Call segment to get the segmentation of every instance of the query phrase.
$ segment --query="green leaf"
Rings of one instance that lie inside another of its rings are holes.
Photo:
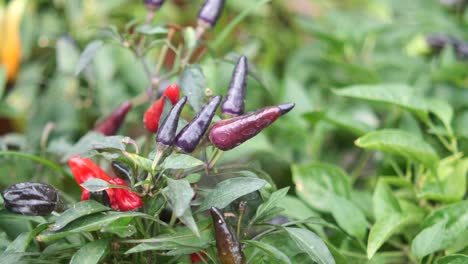
[[[446,128],[450,128],[452,120],[454,115],[454,111],[451,105],[449,104],[445,101],[437,99],[429,99],[427,104],[429,108],[429,112],[430,111],[436,115],[442,122]]]
[[[450,157],[439,162],[438,167],[436,171],[437,175],[430,173],[423,182],[423,186],[418,194],[419,197],[432,200],[446,202],[454,202],[462,200],[467,190],[467,179],[466,177],[468,169],[468,158],[462,159],[452,159]]]
[[[215,188],[210,192],[208,194],[198,210],[196,211],[198,212],[206,210],[212,207],[216,207],[220,209],[223,209],[233,201],[245,195],[258,190],[262,188],[267,182],[262,179],[247,177],[239,177],[225,180],[217,184]]]
[[[380,247],[393,235],[398,233],[401,229],[407,225],[414,223],[419,223],[420,219],[418,215],[414,215],[408,214],[409,215],[395,214],[386,214],[386,217],[379,220],[371,227],[368,240],[367,249],[367,253],[368,259],[371,259]]]
[[[131,242],[140,244],[128,250],[125,254],[132,254],[151,250],[162,251],[174,250],[182,248],[187,248],[191,249],[191,252],[187,252],[187,255],[209,247],[211,243],[214,243],[214,232],[212,226],[211,219],[199,221],[200,236],[198,237],[194,234],[192,230],[187,227],[182,227],[175,230],[175,233],[159,235],[158,237],[134,241]]]
[[[346,257],[341,253],[339,249],[335,248],[335,246],[331,243],[327,241],[324,241],[328,248],[332,254],[336,263],[337,264],[349,264],[349,263]]]
[[[173,211],[177,217],[181,217],[190,207],[190,203],[194,195],[194,192],[190,185],[188,181],[184,179],[180,180],[174,180],[166,177],[167,183],[167,187],[163,190],[163,194],[167,197]]]
[[[437,154],[431,146],[419,137],[405,131],[394,129],[385,129],[366,134],[366,135],[356,140],[356,145],[362,148],[377,150],[392,154],[399,155],[412,160],[420,162],[429,167],[437,166],[438,158]]]
[[[307,253],[310,258],[316,262],[320,264],[335,264],[335,260],[327,247],[323,241],[319,237],[309,230],[297,228],[286,227],[284,228],[295,242],[300,249]]]
[[[81,184],[82,187],[91,192],[96,192],[105,190],[109,188],[110,187],[109,183],[101,179],[97,178],[92,178]]]
[[[105,136],[99,133],[91,131],[86,134],[70,149],[68,151],[61,160],[63,162],[67,162],[70,157],[74,155],[79,155],[82,157],[92,156],[97,154],[96,149],[103,150],[110,150],[108,149],[123,151],[121,150],[125,150],[125,145],[121,141],[125,138],[122,136]]]
[[[200,237],[200,235],[197,224],[195,221],[195,220],[190,209],[189,209],[185,211],[183,215],[179,218],[182,222],[186,226],[198,237]]]
[[[334,196],[333,201],[332,214],[339,226],[347,233],[362,240],[366,234],[367,227],[368,223],[367,224],[366,218],[360,209],[350,201],[343,198],[339,196]]]
[[[75,70],[75,74],[76,76],[80,74],[87,66],[92,60],[94,57],[97,51],[102,47],[104,43],[100,40],[96,40],[89,43],[88,44],[81,55],[78,62]]]
[[[462,248],[468,246],[468,242],[466,238],[468,227],[468,201],[463,201],[436,210],[426,217],[426,218],[421,225],[423,229],[414,239],[412,243],[412,251],[416,256],[420,258],[440,250],[446,249],[455,245]],[[437,240],[432,238],[437,237]]]
[[[292,165],[293,180],[296,186],[296,191],[297,195],[314,208],[324,212],[331,212],[335,201],[334,198],[337,195],[345,198],[349,198],[351,191],[351,186],[349,178],[343,170],[333,165],[319,162],[314,162],[304,165]]]
[[[101,230],[101,229],[117,220],[124,218],[145,217],[143,218],[154,219],[148,215],[142,213],[134,212],[115,212],[111,211],[104,213],[97,213],[90,215],[82,217],[74,221],[67,225],[58,232],[46,231],[39,235],[37,238],[37,241],[48,242],[63,238],[76,233],[96,231]]]
[[[275,263],[290,264],[292,264],[290,260],[284,253],[280,251],[276,248],[275,247],[268,244],[260,241],[248,240],[241,241],[250,246],[252,246],[259,249],[265,253],[273,260],[275,260]]]
[[[61,229],[73,221],[84,216],[96,213],[110,210],[111,209],[93,200],[88,200],[80,202],[75,204],[69,209],[64,212],[58,217],[53,225],[51,225],[49,229],[52,231],[57,231]]]
[[[449,219],[449,223],[453,223],[464,218],[468,217],[468,201],[465,200],[460,202],[449,205],[439,208],[428,215],[421,224],[421,228],[426,228],[435,224],[445,219]]]
[[[145,158],[139,155],[134,153],[130,153],[125,151],[121,152],[132,162],[138,167],[141,168],[146,171],[150,172],[154,171],[152,169],[152,160]]]
[[[58,70],[62,73],[69,74],[73,74],[79,59],[79,51],[75,44],[69,37],[60,37],[57,42],[56,47],[56,52],[57,66]]]
[[[332,91],[338,95],[348,97],[361,99],[381,103],[386,103],[397,106],[410,111],[423,118],[427,115],[427,105],[425,101],[421,96],[414,93],[415,88],[402,84],[381,84],[377,85],[355,85]]]
[[[73,176],[65,170],[59,165],[53,162],[34,155],[32,155],[20,152],[12,151],[0,151],[0,156],[12,156],[24,158],[32,160],[42,164],[64,175],[68,176],[68,178],[73,179]]]
[[[439,258],[435,263],[436,264],[464,264],[468,263],[468,255],[456,254],[455,255],[451,255]]]
[[[430,227],[425,229],[418,234],[413,240],[411,244],[411,251],[417,258],[422,259],[423,257],[428,255],[439,250],[441,250],[448,246],[449,241],[446,241],[445,231],[445,227],[449,219],[445,219]]]
[[[77,251],[73,256],[69,264],[79,264],[83,263],[90,264],[97,264],[102,257],[106,255],[108,251],[109,243],[110,243],[108,239],[103,239],[86,244]]]
[[[197,113],[201,110],[203,106],[203,102],[205,95],[205,90],[207,86],[206,80],[200,65],[190,65],[185,68],[182,74],[179,84],[183,92],[187,97],[190,104],[196,113]]]
[[[188,169],[203,165],[204,165],[204,162],[189,155],[183,154],[172,154],[166,158],[161,166],[166,169]]]
[[[17,254],[22,253],[26,252],[26,251],[34,237],[48,227],[47,223],[36,226],[32,231],[28,232],[22,233],[16,237],[14,241],[10,243],[4,252],[0,255],[0,259],[1,263],[16,263],[22,258],[23,254]]]
[[[363,212],[367,219],[374,219],[374,217],[372,195],[369,191],[357,190],[353,190],[351,194],[350,202],[351,201],[355,205]]]
[[[110,224],[104,227],[100,230],[103,233],[109,233],[114,234],[120,237],[121,238],[129,237],[133,235],[137,232],[136,227],[129,223],[134,219],[130,218],[123,218],[118,220],[117,220]]]
[[[254,222],[259,219],[261,219],[273,209],[277,206],[277,205],[286,195],[289,189],[289,187],[288,187],[278,190],[271,194],[268,200],[260,205],[257,209],[256,214],[252,220],[252,222]]]
[[[361,136],[365,134],[374,130],[374,128],[365,123],[358,120],[349,115],[349,111],[342,111],[338,113],[331,111],[316,111],[314,112],[309,112],[304,114],[304,118],[308,120],[312,125],[319,120],[323,120],[332,124],[340,128],[348,131],[357,136]]]
[[[349,201],[339,196],[335,196],[332,209],[332,214],[339,226],[349,234],[361,240],[363,240],[366,234],[367,226],[368,224],[363,213],[359,208]]]
[[[383,179],[380,179],[378,182],[374,192],[372,200],[373,202],[374,215],[376,220],[378,221],[386,217],[387,214],[401,214],[402,211],[398,202],[397,198],[393,195],[392,191],[388,185],[387,185]]]
[[[306,219],[312,217],[318,217],[321,215],[312,209],[305,203],[301,200],[295,197],[290,195],[287,195],[280,200],[279,199],[277,206],[278,206],[284,209],[283,213],[281,214],[286,216],[291,217],[297,220],[301,220]]]
[[[137,32],[142,34],[149,35],[166,34],[168,33],[168,29],[162,26],[154,26],[146,24],[139,26],[136,29]]]
[[[5,220],[24,221],[32,221],[32,222],[40,224],[45,223],[47,222],[45,218],[41,216],[33,216],[23,215],[15,213],[10,212],[5,209],[1,209],[3,210],[0,210],[0,220]],[[2,198],[2,202],[3,204],[3,200]]]

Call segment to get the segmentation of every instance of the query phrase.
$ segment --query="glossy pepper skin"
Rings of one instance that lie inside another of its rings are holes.
[[[208,128],[212,120],[221,101],[222,97],[219,95],[214,97],[209,101],[195,118],[187,125],[182,129],[176,137],[174,144],[177,148],[183,152],[188,153],[193,152],[200,142]]]
[[[135,193],[131,191],[124,189],[118,188],[114,188],[116,189],[113,189],[116,201],[118,206],[118,210],[123,211],[136,210],[134,209],[140,208],[143,204],[142,199]],[[114,185],[118,185],[123,186],[129,187],[128,186],[125,182],[125,181],[119,178],[113,178],[108,182]]]
[[[166,89],[161,97],[152,104],[144,114],[144,124],[148,131],[155,133],[158,131],[160,120],[164,107],[165,102],[164,97],[166,97],[170,100],[173,105],[179,100],[180,92],[179,87],[175,84],[170,84]]]
[[[213,220],[213,224],[215,229],[215,237],[218,255],[219,258],[222,264],[245,264],[246,260],[244,254],[242,250],[241,244],[229,228],[227,224],[223,214],[216,207],[212,207],[210,211]]]
[[[236,65],[233,72],[231,80],[225,99],[222,104],[221,108],[221,112],[228,115],[232,116],[236,116],[244,114],[244,106],[246,85],[248,70],[247,58],[245,56],[241,56]]]
[[[206,0],[202,6],[198,14],[198,19],[201,20],[211,27],[214,27],[222,13],[224,5],[224,0]]]
[[[210,140],[213,144],[213,145],[222,150],[229,150],[234,148],[258,134],[265,128],[272,124],[276,119],[290,111],[294,106],[293,102],[292,104],[285,104],[277,106],[269,106],[247,114],[218,122],[211,128],[209,135]]]
[[[96,178],[103,180],[111,184],[115,185],[128,186],[125,181],[119,178],[112,178],[91,160],[86,158],[82,158],[78,156],[72,156],[68,161],[76,182],[80,185],[82,192],[81,200],[88,200],[90,197],[90,192],[82,187],[81,184],[91,179]],[[133,210],[142,206],[142,199],[135,193],[128,190],[116,188],[109,188],[105,190],[109,199],[110,204],[113,209],[123,211]]]
[[[21,182],[23,183],[14,184],[3,191],[2,196],[4,200],[5,208],[10,211],[18,214],[38,216],[45,216],[50,214],[54,211],[60,212],[64,210],[64,205],[57,190],[50,185],[42,183],[28,182]]]
[[[174,142],[178,125],[180,114],[187,100],[187,96],[184,96],[175,104],[166,118],[161,125],[156,138],[156,144],[162,146],[167,147],[171,146]]]
[[[113,171],[116,176],[122,179],[128,184],[130,184],[132,180],[132,172],[129,166],[128,167],[125,163],[116,161],[112,161],[111,164],[112,171]]]
[[[126,101],[119,106],[108,116],[101,122],[95,126],[93,130],[107,136],[115,135],[118,130],[122,125],[127,114],[131,109],[132,108],[132,104],[130,101]]]

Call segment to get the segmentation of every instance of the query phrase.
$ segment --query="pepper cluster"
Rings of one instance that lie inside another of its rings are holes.
[[[229,150],[236,147],[255,136],[281,116],[288,112],[294,107],[294,103],[266,107],[253,112],[244,114],[244,103],[245,99],[248,70],[247,58],[243,55],[238,61],[234,69],[226,97],[222,103],[221,108],[222,115],[230,118],[217,122],[211,129],[209,133],[209,139],[214,146],[222,150]],[[161,124],[161,126],[158,131],[159,125],[155,125],[151,131],[157,132],[156,143],[159,148],[166,149],[172,145],[179,151],[185,153],[190,153],[194,151],[203,139],[222,100],[221,94],[211,98],[210,100],[195,117],[176,135],[177,127],[182,109],[188,99],[184,97],[175,104],[166,118]],[[164,103],[161,96],[145,114],[145,124],[150,121],[149,116],[153,116],[151,120],[159,120],[163,108],[158,103],[160,102]],[[177,86],[173,85],[173,91],[165,96],[175,95],[179,96],[179,91],[175,92]],[[153,109],[155,105],[161,108],[157,111]],[[174,102],[174,96],[170,101]]]

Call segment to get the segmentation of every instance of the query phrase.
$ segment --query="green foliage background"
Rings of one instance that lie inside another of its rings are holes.
[[[272,1],[253,10],[226,36],[222,32],[236,16],[259,1],[229,1],[218,26],[207,34],[208,52],[200,62],[208,87],[216,94],[224,94],[229,82],[235,58],[240,54],[246,55],[252,64],[247,93],[247,110],[252,111],[263,106],[293,101],[297,104],[294,110],[258,136],[223,156],[220,164],[247,164],[270,175],[279,188],[291,186],[288,195],[278,203],[286,217],[299,220],[313,217],[314,221],[302,224],[323,239],[337,263],[468,263],[468,204],[466,200],[468,161],[468,81],[467,62],[459,58],[453,48],[447,47],[439,54],[431,54],[425,36],[441,33],[468,41],[468,13],[459,8],[450,8],[434,0],[336,0]],[[0,137],[0,148],[59,162],[68,149],[101,118],[123,101],[140,95],[150,84],[140,60],[121,44],[109,44],[117,32],[124,32],[129,21],[141,22],[145,16],[145,6],[136,1],[30,1],[21,28],[23,54],[20,72],[15,83],[8,85],[0,100],[1,126],[10,130]],[[79,200],[79,189],[67,174],[24,158],[0,153],[0,184],[2,188],[21,181],[47,182],[66,192],[69,201]],[[157,15],[154,24],[170,21],[180,25],[192,25],[201,1],[169,1]],[[307,250],[288,247],[296,237],[305,238],[299,229],[290,228],[264,237],[261,241],[279,248],[292,263],[300,263]],[[31,221],[16,222],[0,215],[0,248],[4,249],[21,233],[32,229]],[[149,104],[142,104],[131,112],[119,134],[138,138],[143,134],[142,116]],[[99,38],[110,40],[99,49],[81,75],[76,76],[75,71],[86,45]],[[273,263],[271,253],[256,254],[251,263]],[[157,62],[158,48],[147,52],[146,60],[152,68]],[[44,132],[49,122],[54,126],[50,133]],[[278,235],[287,242],[277,245]],[[317,263],[327,263],[316,256]],[[292,235],[286,240],[284,232]]]

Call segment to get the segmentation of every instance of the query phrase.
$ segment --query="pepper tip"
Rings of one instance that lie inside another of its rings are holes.
[[[295,107],[295,103],[288,103],[286,104],[278,105],[278,107],[280,110],[281,111],[281,115],[283,115],[287,113]]]

